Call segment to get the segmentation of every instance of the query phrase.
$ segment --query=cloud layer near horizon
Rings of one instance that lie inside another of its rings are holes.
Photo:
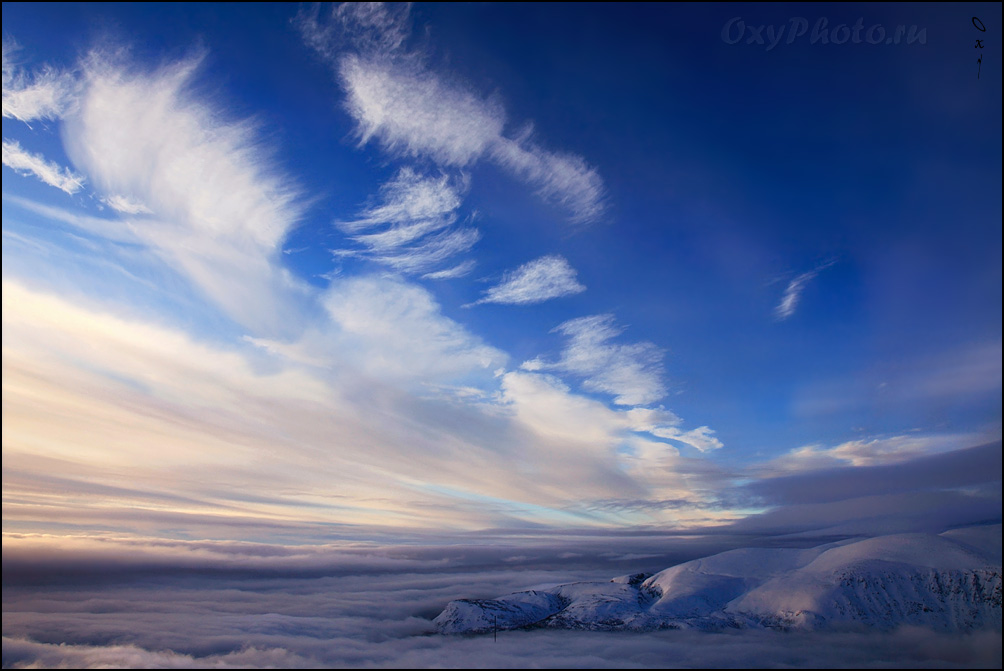
[[[634,433],[672,430],[679,421],[672,413],[614,409],[574,394],[551,376],[524,371],[492,376],[505,357],[441,315],[426,291],[388,278],[363,277],[340,281],[327,294],[330,323],[293,344],[251,338],[243,347],[210,345],[173,330],[58,299],[10,281],[4,282],[5,522],[90,525],[102,519],[121,528],[154,528],[180,518],[227,535],[266,533],[271,524],[314,525],[333,518],[344,524],[387,524],[485,526],[537,522],[591,524],[614,521],[589,510],[588,500],[644,497],[669,487],[677,498],[690,496],[679,474],[648,467],[675,460],[680,469],[690,468],[673,447]],[[476,393],[473,402],[452,394],[450,383],[465,379],[475,385],[500,384],[498,397]],[[715,519],[720,513],[690,509],[674,512],[674,519]],[[66,498],[47,497],[50,474],[62,478]]]
[[[891,634],[787,634],[780,632],[713,634],[676,632],[625,637],[619,634],[558,632],[518,632],[501,637],[497,643],[487,644],[484,638],[430,638],[419,636],[376,644],[362,643],[350,636],[332,635],[329,648],[317,645],[315,632],[298,637],[296,631],[281,636],[254,635],[256,643],[227,652],[196,654],[145,648],[136,644],[98,645],[74,645],[41,643],[20,637],[4,638],[4,663],[7,668],[110,668],[329,668],[343,666],[363,666],[381,668],[428,668],[439,666],[458,668],[623,668],[626,663],[640,668],[665,668],[667,658],[678,668],[722,668],[827,666],[855,668],[878,663],[884,668],[913,668],[931,664],[943,668],[995,668],[1001,661],[1000,637],[994,632],[982,632],[962,637],[919,630],[905,630]]]
[[[669,658],[679,667],[866,666],[995,666],[1001,657],[1000,632],[977,632],[960,636],[907,628],[889,633],[806,633],[755,631],[707,632],[669,631],[626,635],[622,632],[520,631],[473,637],[436,635],[431,621],[452,598],[492,598],[512,591],[578,580],[605,580],[638,569],[650,570],[715,551],[702,539],[618,539],[616,551],[610,551],[610,539],[575,539],[574,544],[549,541],[508,546],[503,543],[403,547],[358,543],[319,549],[160,541],[145,547],[136,541],[82,539],[54,555],[23,547],[24,539],[5,537],[3,664],[5,668],[126,666],[172,668],[213,667],[307,668],[352,666],[403,667],[665,667]]]

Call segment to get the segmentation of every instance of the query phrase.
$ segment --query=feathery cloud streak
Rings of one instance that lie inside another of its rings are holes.
[[[564,257],[557,255],[548,255],[524,264],[515,269],[505,273],[500,283],[488,289],[483,297],[471,305],[490,303],[521,305],[540,303],[551,299],[583,292],[587,288],[576,280],[576,272]]]
[[[810,281],[816,277],[819,272],[833,265],[836,261],[830,261],[811,270],[801,274],[791,280],[787,286],[779,304],[775,308],[774,313],[777,320],[782,321],[787,319],[795,313],[803,292]]]
[[[622,333],[623,329],[615,325],[613,315],[607,314],[577,318],[563,323],[553,330],[569,338],[558,362],[549,363],[539,359],[531,360],[522,366],[529,370],[553,370],[569,373],[584,379],[584,387],[591,391],[612,394],[617,405],[638,405],[652,403],[666,395],[666,389],[661,381],[663,374],[663,352],[652,343],[614,344],[608,342]]]
[[[524,131],[512,136],[505,135],[506,115],[500,101],[483,97],[456,80],[429,67],[427,55],[404,47],[411,33],[407,8],[376,3],[336,5],[324,18],[317,7],[300,13],[296,22],[306,43],[332,66],[347,95],[346,108],[356,122],[361,145],[376,140],[389,153],[399,156],[430,159],[443,166],[462,168],[486,157],[533,188],[542,199],[564,210],[572,223],[581,224],[597,221],[605,211],[605,191],[599,174],[580,156],[545,150]]]
[[[983,437],[978,434],[930,434],[926,435],[901,435],[854,440],[831,447],[816,444],[799,447],[763,466],[766,472],[776,475],[842,466],[865,467],[899,463],[913,458],[952,451],[962,446],[978,444]]]
[[[430,279],[443,279],[459,276],[474,266],[469,262],[444,270],[433,270],[453,256],[468,251],[480,237],[478,229],[456,227],[457,212],[467,187],[464,179],[450,179],[447,175],[424,177],[411,168],[405,166],[381,190],[380,203],[361,212],[356,219],[336,222],[336,225],[364,250],[338,249],[333,252],[339,256],[354,255],[364,256],[403,272],[414,274],[425,272]]]
[[[422,289],[361,279],[328,295],[335,328],[289,347],[313,354],[328,346],[328,361],[301,361],[281,345],[257,356],[254,348],[212,346],[175,331],[75,305],[10,282],[4,283],[5,522],[86,527],[96,523],[120,529],[180,524],[212,535],[243,538],[281,533],[322,534],[325,523],[465,528],[564,520],[604,522],[584,501],[642,497],[671,488],[676,498],[688,499],[687,486],[671,473],[660,474],[650,466],[675,450],[635,434],[677,421],[674,415],[612,410],[600,402],[573,395],[555,379],[528,371],[503,374],[499,399],[474,406],[399,391],[400,383],[425,384],[500,365],[501,353],[483,345],[441,315]],[[688,512],[663,511],[677,521],[708,519],[701,494]],[[64,495],[41,505],[38,497],[51,488],[46,473],[61,476]],[[644,478],[624,473],[621,446],[634,444],[630,462]]]
[[[15,55],[19,48],[16,42],[4,37],[2,44],[2,117],[16,119],[26,123],[38,119],[56,119],[61,117],[71,103],[76,82],[70,74],[47,67],[32,77],[24,73],[15,61]]]
[[[45,183],[72,195],[82,188],[84,178],[66,168],[49,161],[40,155],[24,151],[18,142],[4,140],[2,146],[2,163],[15,171],[32,174]]]
[[[68,155],[112,207],[127,214],[150,214],[129,220],[129,228],[169,264],[183,273],[238,324],[267,332],[287,332],[301,322],[293,308],[303,301],[302,291],[275,262],[284,236],[302,214],[295,187],[270,166],[268,152],[261,146],[250,123],[224,120],[219,112],[190,96],[189,88],[199,65],[198,57],[146,72],[96,52],[84,62],[81,90],[73,112],[65,120]]]

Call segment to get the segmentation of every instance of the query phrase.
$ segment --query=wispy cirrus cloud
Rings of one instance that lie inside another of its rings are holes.
[[[357,133],[361,145],[375,140],[387,151],[403,156],[430,158],[443,166],[464,167],[478,160],[501,134],[505,123],[505,114],[500,104],[485,100],[466,88],[449,82],[427,68],[425,57],[418,51],[409,51],[404,45],[411,38],[410,6],[381,3],[344,3],[333,5],[322,18],[318,5],[302,11],[295,21],[306,43],[332,66],[346,93],[345,106],[357,123]]]
[[[619,522],[672,524],[682,527],[707,523],[719,523],[732,517],[729,513],[718,510],[714,488],[724,480],[719,476],[705,477],[695,465],[696,460],[682,456],[678,448],[659,438],[667,438],[679,442],[681,420],[673,413],[660,408],[612,408],[603,402],[574,393],[558,377],[537,371],[518,370],[502,373],[498,409],[506,412],[527,436],[514,456],[519,458],[519,469],[535,481],[545,472],[552,475],[546,486],[566,488],[583,487],[590,492],[588,500],[567,503],[569,511],[585,509],[595,512],[606,509],[601,502],[607,500],[647,502],[608,510]],[[653,500],[678,500],[679,505],[656,507],[649,505]]]
[[[416,158],[430,158],[440,164],[452,167],[464,167],[478,160],[501,135],[506,116],[500,105],[487,102],[468,91],[449,84],[435,74],[413,66],[349,55],[340,60],[338,72],[347,94],[346,107],[357,123],[360,145],[376,139],[389,153]]]
[[[622,333],[623,329],[615,325],[614,315],[604,314],[573,319],[558,326],[555,331],[567,337],[568,341],[558,361],[550,364],[537,358],[523,365],[530,370],[546,369],[568,373],[584,379],[584,387],[591,391],[612,394],[617,405],[638,405],[652,403],[666,395],[666,389],[663,383],[663,351],[650,342],[623,344],[609,342]]]
[[[524,362],[520,368],[528,372],[549,372],[564,373],[582,380],[582,387],[587,390],[613,396],[613,403],[619,406],[641,406],[654,403],[666,396],[667,391],[664,382],[663,351],[650,342],[625,344],[612,342],[624,329],[614,323],[613,314],[596,314],[568,320],[553,329],[566,336],[567,342],[557,362],[549,362],[539,358]],[[686,431],[679,427],[683,421],[669,410],[636,407],[624,412],[624,420],[631,430],[649,433],[658,438],[684,444],[702,452],[710,452],[723,446],[711,428],[704,426]],[[656,450],[666,450],[665,443],[657,443]],[[651,449],[643,449],[643,453],[651,453]]]
[[[461,205],[465,184],[455,182],[445,175],[437,177],[424,177],[411,168],[402,168],[393,179],[381,188],[381,204],[366,209],[355,219],[337,222],[340,228],[349,233],[356,233],[378,226],[386,226],[388,230],[377,234],[369,234],[361,239],[377,250],[385,244],[391,247],[410,242],[426,233],[448,226],[456,220],[456,211]]]
[[[33,75],[26,74],[15,60],[15,54],[20,48],[14,40],[4,37],[2,44],[2,117],[16,119],[26,123],[38,119],[59,119],[72,103],[76,85],[76,81],[71,74],[46,67]]]
[[[714,435],[714,431],[707,426],[703,426],[687,431],[681,429],[682,420],[670,411],[660,407],[656,409],[644,407],[637,407],[627,411],[632,420],[635,430],[647,432],[657,437],[671,440],[688,445],[702,452],[707,452],[724,446]]]
[[[123,214],[157,213],[129,223],[132,232],[238,323],[265,332],[294,330],[302,321],[295,306],[304,300],[303,291],[275,262],[287,232],[304,210],[292,181],[276,169],[250,122],[226,119],[222,111],[196,99],[190,92],[200,64],[199,56],[151,70],[138,68],[117,57],[94,51],[82,62],[78,101],[64,120],[67,153],[101,199]]]
[[[598,219],[605,210],[605,190],[602,178],[582,157],[571,153],[552,152],[544,149],[530,139],[529,133],[515,139],[499,138],[492,146],[492,157],[500,165],[530,185],[544,201],[551,203],[566,211],[571,222],[577,224],[589,223]]]
[[[452,279],[462,277],[468,275],[474,268],[476,264],[473,260],[468,260],[447,269],[429,272],[422,275],[422,279],[439,280]]]
[[[356,362],[378,377],[396,379],[404,378],[429,382],[461,378],[473,372],[482,371],[484,375],[505,364],[507,357],[503,352],[486,344],[458,323],[444,316],[432,295],[422,287],[392,277],[365,276],[345,279],[332,284],[322,300],[336,327],[335,332],[328,335],[339,344],[340,355]]]
[[[466,179],[451,179],[448,175],[425,176],[406,166],[395,177],[381,188],[380,203],[364,210],[355,219],[336,222],[337,226],[363,249],[338,249],[333,252],[339,256],[353,255],[366,257],[406,273],[427,273],[433,280],[459,276],[462,270],[470,270],[471,264],[461,264],[445,270],[434,270],[453,256],[468,251],[480,237],[480,232],[474,227],[456,227],[457,213],[467,188]]]
[[[707,452],[718,449],[723,447],[723,443],[714,435],[714,431],[707,426],[702,426],[685,432],[675,427],[654,430],[652,433],[657,436],[677,441],[688,445],[702,452]]]
[[[330,5],[328,14],[322,19],[320,3],[302,8],[293,21],[306,43],[324,57],[335,59],[347,44],[360,53],[371,55],[390,55],[400,52],[411,35],[409,4],[403,3],[361,2],[357,3],[338,3]]]
[[[473,88],[429,66],[427,56],[420,50],[408,50],[406,45],[411,33],[407,8],[376,3],[337,5],[323,18],[317,8],[301,12],[296,22],[306,43],[332,66],[347,95],[345,107],[356,122],[360,144],[377,141],[385,150],[398,156],[430,159],[445,167],[464,167],[486,158],[533,188],[542,199],[564,210],[572,223],[583,224],[599,220],[605,211],[605,189],[599,173],[577,154],[547,150],[525,130],[506,135],[507,115],[500,101],[480,95]]]
[[[653,403],[664,397],[667,392],[664,383],[663,351],[650,342],[624,344],[611,342],[624,331],[615,324],[613,315],[605,314],[573,319],[558,326],[554,331],[566,336],[568,340],[558,360],[553,362],[538,358],[523,362],[521,369],[528,372],[549,371],[568,374],[582,379],[584,388],[590,391],[613,395],[615,404],[621,406],[640,406]],[[682,420],[670,411],[660,408],[634,407],[624,412],[625,420],[632,431],[646,432],[655,437],[687,445],[702,452],[708,452],[724,446],[707,425],[686,431],[681,428]]]
[[[126,214],[152,214],[152,212],[147,206],[140,202],[121,195],[113,195],[103,199],[103,202],[116,211]]]
[[[331,297],[336,327],[318,336],[326,341],[331,359],[311,365],[282,357],[267,358],[248,345],[202,343],[183,332],[100,310],[97,300],[80,306],[5,280],[3,293],[5,409],[4,424],[5,522],[46,526],[54,522],[84,528],[100,520],[111,528],[154,529],[180,523],[209,537],[319,532],[331,524],[394,525],[494,526],[512,515],[520,500],[548,503],[538,484],[521,482],[503,466],[512,431],[503,420],[434,401],[423,402],[401,388],[408,380],[452,379],[468,370],[499,365],[501,355],[441,316],[426,295],[393,295],[394,285],[362,282]],[[495,509],[450,507],[451,496],[435,488],[469,489],[500,498]],[[41,506],[39,495],[52,487],[51,476],[62,476],[61,496]],[[197,474],[212,471],[210,481]],[[370,299],[383,301],[375,310]]]
[[[399,271],[394,275],[337,276],[323,290],[297,282],[282,265],[284,240],[305,210],[296,187],[264,145],[256,125],[199,96],[200,56],[152,68],[131,63],[127,51],[98,50],[77,64],[73,104],[61,109],[60,138],[94,199],[109,206],[104,218],[5,196],[5,205],[14,204],[40,220],[72,226],[24,227],[26,235],[73,237],[75,253],[99,258],[110,278],[90,287],[116,282],[116,293],[79,291],[70,300],[56,295],[86,270],[65,265],[66,281],[51,293],[15,281],[4,284],[5,521],[15,525],[93,527],[154,533],[181,526],[208,537],[303,536],[351,525],[471,529],[512,525],[621,523],[638,511],[603,512],[589,502],[600,500],[681,500],[692,509],[642,514],[644,522],[700,523],[717,516],[688,486],[675,443],[699,446],[703,428],[685,432],[672,412],[617,408],[574,391],[553,375],[527,370],[505,372],[508,355],[448,317],[432,293],[400,275],[445,279],[470,273],[474,261],[457,257],[472,247],[480,232],[460,218],[469,183],[460,167],[509,153],[510,170],[571,214],[586,212],[569,199],[569,175],[590,174],[579,158],[541,150],[526,132],[512,140],[489,121],[500,108],[471,93],[452,102],[491,132],[482,144],[475,128],[399,128],[377,115],[370,140],[425,162],[401,169],[357,216],[334,222],[355,248],[338,252],[359,255]],[[569,322],[562,327],[574,343],[551,371],[583,378],[586,389],[615,395],[620,406],[658,399],[661,353],[650,344],[616,345]],[[490,302],[528,303],[584,290],[567,260],[554,254],[517,267],[486,295]],[[405,41],[387,31],[383,9],[367,7],[378,34],[354,55],[360,63]],[[148,297],[166,285],[185,300],[181,324],[149,308]],[[469,90],[421,67],[416,71],[443,99]],[[411,96],[413,81],[397,81],[411,56],[390,65],[384,78]],[[38,498],[56,485],[65,495],[42,506]],[[148,294],[137,289],[136,278],[155,286]],[[204,328],[226,320],[226,331]],[[42,256],[59,245],[37,246]]]
[[[779,303],[775,308],[774,313],[777,320],[782,321],[787,319],[795,313],[801,298],[802,294],[809,282],[815,278],[821,271],[833,265],[836,261],[830,261],[797,276],[789,282]]]
[[[977,434],[905,434],[885,437],[872,437],[844,442],[831,447],[815,444],[798,447],[762,466],[763,471],[774,475],[795,473],[820,469],[849,466],[856,467],[879,466],[898,463],[921,457],[950,451],[979,443],[984,437]]]
[[[116,218],[103,218],[90,215],[77,211],[55,207],[4,193],[3,198],[4,202],[40,216],[47,220],[66,224],[85,233],[111,241],[131,243],[136,243],[140,240],[129,227],[123,225],[121,221]]]
[[[483,297],[470,305],[491,303],[521,305],[534,304],[560,297],[580,293],[586,290],[585,286],[578,282],[575,271],[564,257],[557,255],[548,255],[523,264],[515,269],[505,273],[500,283],[488,289]]]
[[[429,270],[444,264],[452,257],[470,250],[480,238],[480,232],[474,228],[463,228],[445,231],[429,236],[418,245],[401,249],[389,254],[374,255],[374,259],[400,271],[411,274],[424,273],[423,277],[436,272]],[[460,264],[445,272],[458,273],[467,266]]]
[[[335,282],[326,299],[332,322],[292,343],[262,340],[220,345],[201,342],[183,332],[103,311],[99,302],[79,305],[8,282],[4,283],[5,475],[5,523],[46,528],[53,524],[150,531],[181,525],[209,537],[239,538],[326,535],[331,524],[452,529],[548,522],[604,524],[614,520],[591,510],[589,500],[690,497],[689,485],[664,467],[653,468],[673,447],[636,434],[672,428],[672,413],[624,411],[574,393],[553,377],[519,370],[500,374],[497,395],[480,394],[470,402],[416,394],[431,384],[470,380],[482,389],[506,356],[443,315],[429,293],[398,278],[371,277]],[[676,520],[708,519],[701,495],[687,514],[665,511]],[[38,496],[52,488],[56,476],[62,495],[41,506]],[[625,443],[647,446],[631,453],[632,472],[623,469]]]
[[[4,140],[2,146],[2,164],[22,174],[28,173],[35,175],[39,180],[64,192],[71,195],[80,191],[85,180],[83,176],[75,173],[67,168],[47,160],[43,156],[25,151],[18,142]]]

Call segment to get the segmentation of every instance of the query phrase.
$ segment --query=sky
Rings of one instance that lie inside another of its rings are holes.
[[[440,544],[606,538],[869,534],[1001,520],[1001,21],[999,4],[847,5],[385,5],[4,3],[3,22],[3,549],[63,557],[99,541],[153,549],[164,543],[254,543],[277,549],[357,542]]]

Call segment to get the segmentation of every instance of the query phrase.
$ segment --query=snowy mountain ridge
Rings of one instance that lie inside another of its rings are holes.
[[[638,574],[618,577],[608,582],[583,582],[560,585],[550,589],[518,592],[493,599],[462,599],[450,602],[434,622],[441,633],[452,634],[535,627],[589,630],[719,629],[729,627],[763,627],[789,629],[888,629],[910,624],[949,632],[988,628],[1001,630],[1001,528],[1000,524],[932,534],[899,534],[827,544],[808,549],[749,548],[734,550],[671,567],[654,575]]]

